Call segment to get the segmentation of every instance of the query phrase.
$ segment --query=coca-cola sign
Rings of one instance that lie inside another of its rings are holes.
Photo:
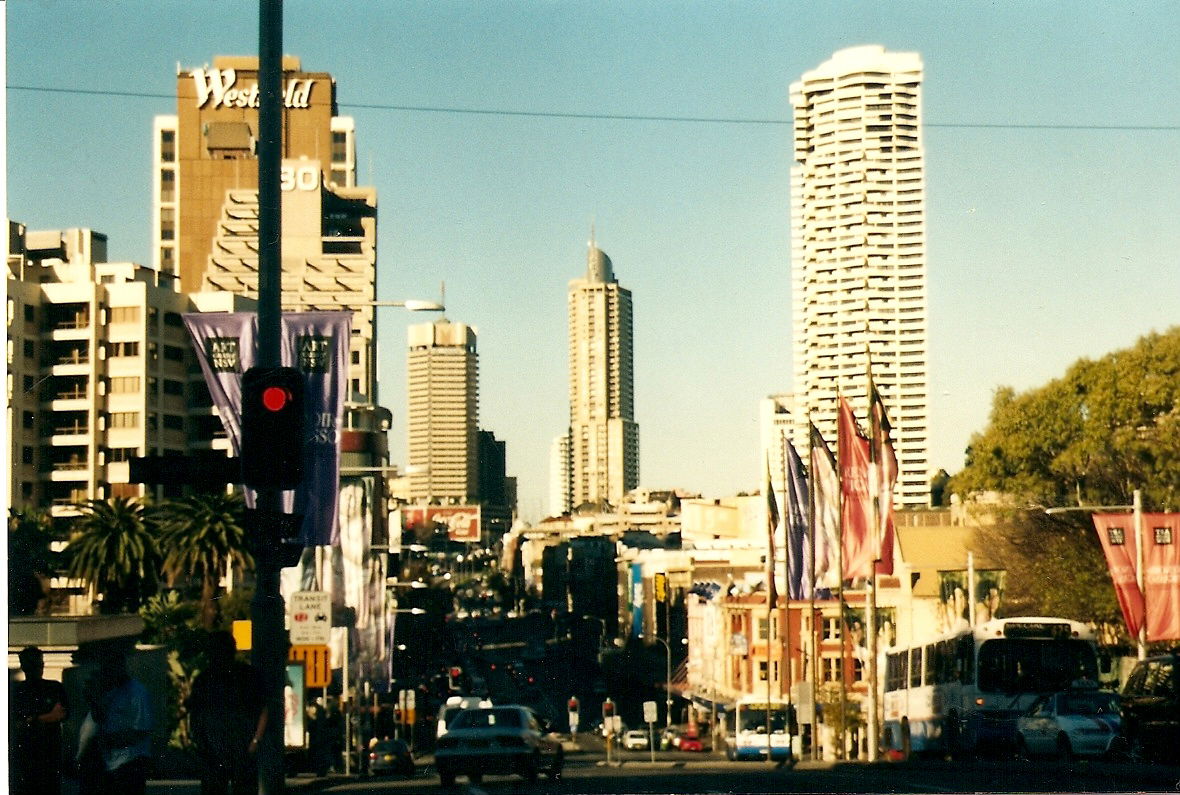
[[[212,109],[225,108],[258,108],[260,100],[258,82],[239,88],[237,84],[237,72],[233,69],[214,69],[197,68],[190,73],[195,85],[198,109],[208,106]],[[310,97],[314,80],[306,78],[288,80],[283,88],[283,105],[289,109],[301,109],[310,107]]]

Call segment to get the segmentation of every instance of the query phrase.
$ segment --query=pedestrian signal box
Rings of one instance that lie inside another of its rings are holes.
[[[304,425],[304,379],[299,370],[289,367],[251,367],[242,375],[241,446],[242,479],[245,485],[255,489],[290,490],[299,486],[303,479]]]

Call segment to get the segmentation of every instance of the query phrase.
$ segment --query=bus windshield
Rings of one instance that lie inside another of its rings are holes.
[[[978,662],[978,685],[981,692],[1014,693],[1063,690],[1079,679],[1097,680],[1098,673],[1096,655],[1090,644],[1080,640],[1012,639],[989,639],[980,646]]]
[[[765,704],[759,705],[741,705],[738,730],[745,732],[766,733],[767,709]],[[788,716],[786,706],[779,704],[772,707],[770,711],[770,723],[772,732],[779,733],[786,731],[788,727]]]

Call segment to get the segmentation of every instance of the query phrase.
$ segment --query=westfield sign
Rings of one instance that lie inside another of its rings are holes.
[[[206,69],[200,68],[190,72],[195,84],[198,108],[203,108],[207,105],[214,109],[221,108],[259,108],[259,89],[256,81],[247,88],[236,88],[237,74],[235,69]],[[310,95],[314,79],[294,79],[286,82],[283,93],[284,106],[289,109],[309,108],[310,104]]]

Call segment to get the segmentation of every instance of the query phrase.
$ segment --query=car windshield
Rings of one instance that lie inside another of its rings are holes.
[[[453,721],[452,728],[483,728],[496,727],[521,728],[522,724],[521,714],[518,710],[502,708],[492,708],[488,709],[472,709],[466,710]]]
[[[1117,714],[1119,710],[1119,703],[1117,697],[1113,693],[1100,693],[1069,694],[1059,697],[1059,713],[1073,715]]]

